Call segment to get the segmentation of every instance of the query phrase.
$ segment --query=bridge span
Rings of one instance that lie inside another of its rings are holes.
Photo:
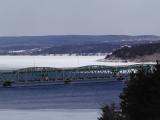
[[[21,69],[10,71],[11,70],[5,71],[1,71],[0,74],[0,83],[2,84],[6,82],[7,81],[9,81],[15,84],[26,83],[38,83],[42,82],[43,83],[47,83],[51,82],[52,83],[60,81],[63,81],[64,83],[68,83],[73,81],[82,80],[125,80],[129,78],[129,74],[132,72],[136,72],[139,68],[143,67],[145,69],[149,69],[154,66],[150,64],[136,64],[138,65],[120,66],[107,66],[95,65],[85,66],[74,68],[60,68],[42,67],[32,67]]]

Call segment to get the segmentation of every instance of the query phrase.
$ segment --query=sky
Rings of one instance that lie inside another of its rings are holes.
[[[104,35],[115,34],[119,35],[123,34],[130,35],[143,35],[149,34],[160,35],[160,0],[0,0],[0,36],[26,36],[49,35]]]

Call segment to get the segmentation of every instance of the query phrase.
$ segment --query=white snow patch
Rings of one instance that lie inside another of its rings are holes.
[[[27,51],[25,50],[17,50],[13,51],[9,51],[8,53],[23,53]]]

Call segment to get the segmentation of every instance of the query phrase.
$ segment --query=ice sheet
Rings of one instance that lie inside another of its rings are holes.
[[[97,120],[97,118],[100,114],[100,111],[95,109],[78,109],[62,110],[58,110],[54,109],[56,110],[0,110],[0,117],[1,115],[0,119],[3,120]]]
[[[53,67],[57,68],[72,67],[76,67],[90,65],[103,65],[112,66],[125,65],[129,65],[136,64],[138,63],[128,62],[101,62],[97,61],[97,60],[106,58],[104,57],[106,56],[0,56],[0,70],[17,69],[21,68],[34,67]]]

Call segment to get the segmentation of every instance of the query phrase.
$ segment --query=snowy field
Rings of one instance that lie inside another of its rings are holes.
[[[0,69],[3,70],[12,69],[16,69],[30,67],[53,67],[57,68],[70,67],[76,67],[90,65],[103,65],[112,66],[125,65],[129,65],[136,64],[138,63],[133,63],[129,62],[125,63],[119,62],[98,62],[97,60],[105,58],[105,56],[0,56]]]
[[[0,110],[0,115],[1,120],[97,120],[97,118],[100,114],[99,110],[93,109],[76,109],[68,110],[64,110],[58,109],[60,110],[54,109],[56,110]]]

